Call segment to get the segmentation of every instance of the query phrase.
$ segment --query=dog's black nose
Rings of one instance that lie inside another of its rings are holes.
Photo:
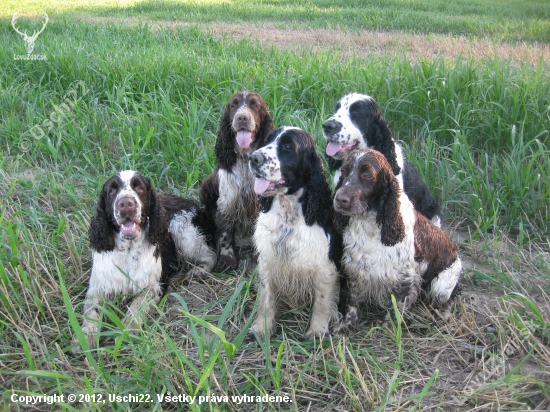
[[[238,113],[235,117],[236,123],[237,121],[238,126],[245,126],[249,121],[250,123],[250,118],[251,116],[247,113]]]
[[[136,207],[136,203],[133,199],[126,197],[124,197],[119,200],[118,201],[116,205],[117,209],[122,213],[129,213],[135,211]]]
[[[335,202],[335,206],[337,206],[344,209],[350,206],[351,197],[343,193],[337,193],[334,200]]]
[[[322,127],[325,133],[329,133],[335,131],[338,127],[339,125],[336,121],[332,120],[326,120],[322,125]]]
[[[263,154],[259,151],[256,151],[251,154],[249,159],[250,165],[251,167],[255,167],[256,168],[261,166],[265,162],[265,158]]]

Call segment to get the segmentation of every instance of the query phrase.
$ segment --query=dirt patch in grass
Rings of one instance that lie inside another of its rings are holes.
[[[478,59],[489,57],[496,57],[512,60],[518,63],[525,62],[537,65],[542,61],[550,62],[550,45],[538,43],[496,43],[488,39],[478,39],[457,35],[429,34],[411,34],[403,32],[381,32],[371,31],[349,32],[339,30],[316,28],[284,28],[271,23],[263,24],[246,24],[212,23],[193,25],[218,38],[224,39],[247,40],[272,45],[280,49],[319,51],[329,49],[337,51],[343,59],[353,55],[363,58],[371,56],[389,56],[401,55],[412,61],[424,58],[442,57],[453,59],[460,57]],[[154,30],[168,28],[191,27],[191,23],[165,20],[145,20],[132,17],[119,19],[115,18],[91,17],[87,16],[81,18],[91,22],[122,23],[131,25],[148,24]]]
[[[328,48],[339,50],[343,57],[354,55],[365,58],[372,54],[392,56],[402,54],[411,60],[441,56],[454,59],[462,56],[477,59],[495,56],[518,61],[528,61],[537,65],[541,58],[548,60],[550,56],[550,46],[542,44],[530,44],[522,43],[517,45],[497,43],[484,39],[477,40],[460,36],[454,36],[434,34],[426,35],[409,34],[401,32],[384,32],[362,31],[357,33],[338,30],[316,29],[298,29],[278,28],[272,25],[250,26],[229,24],[206,26],[215,36],[229,36],[239,39],[257,40],[281,48],[289,48],[313,50],[320,50]]]

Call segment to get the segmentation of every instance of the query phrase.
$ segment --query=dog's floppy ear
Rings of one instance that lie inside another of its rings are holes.
[[[219,125],[215,147],[215,152],[219,165],[221,168],[230,170],[237,160],[237,154],[235,150],[235,135],[231,126],[229,107],[227,107],[222,114]]]
[[[332,157],[325,154],[325,157],[326,159],[330,170],[333,171],[337,170],[342,166],[343,162],[344,161],[335,159]]]
[[[258,140],[256,147],[261,147],[265,146],[265,142],[266,138],[271,132],[274,128],[273,118],[271,113],[266,106],[262,108],[266,110],[262,114],[262,118],[258,133],[256,137]]]
[[[374,143],[374,148],[383,154],[390,165],[394,174],[397,175],[402,171],[397,161],[397,156],[395,148],[395,143],[393,139],[386,119],[381,114],[375,117],[372,124],[372,133],[375,144]]]
[[[306,201],[302,204],[305,221],[309,227],[315,223],[330,222],[332,218],[332,205],[330,189],[327,182],[325,173],[321,158],[317,153],[314,146],[309,148],[309,152],[304,165],[304,170],[308,171],[310,176],[306,188]]]
[[[163,207],[158,195],[147,179],[149,194],[149,209],[147,217],[149,225],[148,236],[150,242],[154,245],[160,244],[161,247],[167,240],[168,222],[166,210]],[[158,255],[158,248],[157,251],[155,255]]]
[[[260,209],[262,213],[267,213],[270,211],[274,198],[273,196],[258,196],[260,205]]]
[[[170,282],[179,272],[181,268],[179,264],[177,250],[169,232],[168,213],[159,195],[153,187],[150,180],[142,175],[147,191],[147,197],[146,201],[147,213],[146,217],[148,228],[147,237],[149,242],[155,246],[154,258],[161,258],[162,271],[159,281],[162,292],[165,293],[168,287]]]
[[[396,177],[386,170],[382,170],[383,185],[377,212],[376,221],[381,230],[381,242],[386,246],[393,246],[403,240],[405,236],[405,228],[402,216],[400,210],[400,203],[399,199],[400,189]]]
[[[88,235],[91,248],[98,252],[105,252],[112,251],[115,246],[115,227],[112,220],[109,216],[107,209],[106,198],[106,184],[105,184],[100,194],[95,210],[94,214],[91,220]]]
[[[331,208],[333,215],[332,222],[335,229],[338,233],[343,233],[344,229],[349,225],[350,216],[340,213],[334,210],[334,198],[337,192],[342,186],[343,180],[341,174],[337,183],[332,196],[332,201]],[[339,161],[342,163],[343,165],[343,161]]]

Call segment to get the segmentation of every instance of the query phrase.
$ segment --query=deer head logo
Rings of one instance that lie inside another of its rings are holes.
[[[45,28],[49,20],[47,13],[44,17],[44,22],[42,27],[40,30],[34,31],[32,35],[29,35],[26,30],[21,32],[17,27],[16,22],[18,18],[17,13],[12,16],[12,26],[16,32],[22,36],[25,42],[26,51],[29,56],[33,51],[35,44],[35,42],[38,36]]]

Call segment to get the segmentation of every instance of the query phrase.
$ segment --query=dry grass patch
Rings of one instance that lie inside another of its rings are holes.
[[[279,28],[274,25],[253,25],[220,24],[206,26],[206,30],[218,37],[226,36],[238,39],[245,39],[270,44],[282,49],[292,48],[310,50],[315,51],[330,48],[340,51],[342,57],[348,57],[352,55],[365,58],[372,54],[385,56],[402,55],[412,61],[424,58],[443,57],[453,59],[460,57],[478,59],[497,56],[501,58],[522,62],[527,61],[536,66],[541,59],[550,61],[550,45],[522,43],[518,44],[496,43],[487,39],[474,39],[463,36],[455,36],[434,34],[424,35],[410,34],[402,32],[376,32],[372,31],[350,32],[339,30],[318,29],[306,28],[298,30],[285,28]]]
[[[489,39],[470,38],[462,35],[424,34],[412,34],[403,32],[349,31],[314,28],[293,29],[281,27],[275,24],[233,24],[229,23],[197,24],[167,20],[150,20],[133,17],[123,18],[80,16],[81,19],[91,22],[134,25],[147,24],[153,30],[195,26],[219,39],[246,40],[274,46],[281,49],[316,51],[332,49],[338,52],[343,59],[352,56],[366,58],[371,55],[384,56],[402,55],[409,60],[414,61],[425,58],[444,57],[449,59],[466,58],[480,59],[496,57],[517,62],[528,62],[535,66],[541,61],[550,62],[550,44],[520,42],[516,44],[508,43],[497,43]]]
[[[510,255],[510,248],[515,246],[506,236],[476,241],[466,231],[450,229],[452,238],[458,239],[465,262],[465,273],[462,290],[454,304],[454,315],[448,323],[442,323],[428,308],[418,305],[406,315],[402,324],[394,323],[378,326],[365,320],[357,331],[344,335],[334,336],[322,343],[300,341],[307,324],[309,311],[305,308],[283,311],[278,321],[276,334],[266,348],[264,342],[242,343],[234,360],[225,362],[226,372],[233,378],[228,387],[218,389],[238,396],[238,390],[252,375],[263,381],[264,388],[291,395],[298,410],[372,410],[383,405],[383,410],[437,410],[441,411],[470,410],[484,411],[522,409],[530,405],[540,411],[548,406],[550,355],[549,330],[544,325],[550,318],[550,298],[544,289],[529,280],[544,281],[543,274],[537,267],[535,255],[548,259],[548,254],[542,247]],[[180,288],[177,292],[189,303],[189,309],[198,311],[205,318],[217,319],[223,309],[223,303],[204,309],[204,302],[196,300],[197,295],[206,296],[210,302],[221,298],[251,276],[244,271],[240,276],[221,280],[213,276]],[[179,325],[185,347],[191,357],[196,357],[188,319],[181,312],[175,299],[171,297],[168,304],[172,325]],[[230,341],[239,334],[252,314],[256,294],[252,291],[238,315],[224,326]],[[478,280],[477,274],[497,272],[518,266],[522,269],[509,275],[515,280],[513,285],[497,285]],[[278,365],[280,369],[279,387],[271,375]],[[529,301],[536,302],[535,314]],[[236,405],[230,405],[231,410],[242,410]],[[246,272],[254,272],[250,266]]]

